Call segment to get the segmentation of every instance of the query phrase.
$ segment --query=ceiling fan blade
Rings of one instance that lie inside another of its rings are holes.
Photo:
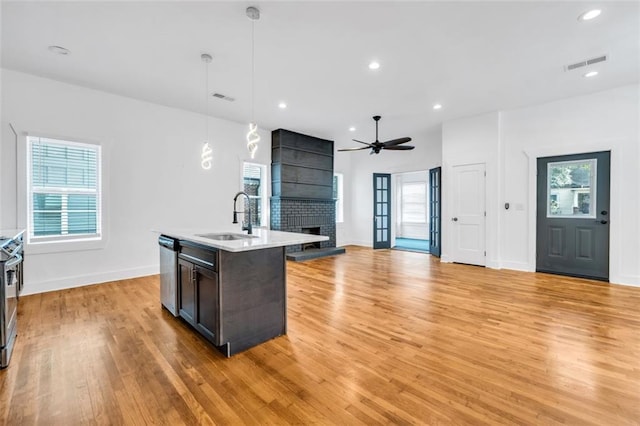
[[[338,151],[354,151],[359,150],[370,149],[370,147],[368,146],[366,147],[349,148],[341,149],[336,150]]]
[[[352,139],[353,141],[363,144],[370,146],[373,144],[365,142],[359,140],[353,139]]]
[[[414,146],[384,146],[383,149],[392,150],[411,150],[415,148]]]
[[[403,137],[405,138],[400,138],[391,140],[384,142],[383,141],[383,145],[386,147],[389,147],[398,145],[411,141],[411,138],[409,137]]]

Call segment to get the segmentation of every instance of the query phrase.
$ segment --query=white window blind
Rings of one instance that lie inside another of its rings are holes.
[[[426,187],[426,183],[422,182],[408,182],[402,184],[402,203],[401,207],[402,213],[402,222],[419,223],[426,223],[427,219]]]
[[[29,236],[31,241],[36,242],[83,239],[100,237],[101,231],[100,154],[100,146],[96,145],[39,137],[28,137],[29,159]]]

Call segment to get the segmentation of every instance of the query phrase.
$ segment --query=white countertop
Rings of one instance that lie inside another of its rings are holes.
[[[13,239],[17,238],[20,234],[24,233],[25,229],[0,229],[0,239]]]
[[[330,238],[326,236],[266,230],[261,228],[253,229],[253,238],[246,238],[235,240],[215,240],[197,235],[214,233],[219,234],[247,234],[247,231],[240,231],[240,228],[228,227],[220,229],[165,229],[153,231],[173,238],[187,240],[222,250],[233,252],[239,252],[292,245],[324,241]]]

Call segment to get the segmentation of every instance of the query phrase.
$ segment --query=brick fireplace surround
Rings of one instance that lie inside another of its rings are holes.
[[[335,200],[313,200],[277,198],[271,198],[271,229],[289,232],[304,233],[303,228],[316,227],[320,227],[320,235],[328,236],[329,240],[320,242],[320,248],[331,248],[336,246],[335,205]],[[287,253],[302,251],[302,245],[287,246]]]
[[[312,248],[296,245],[287,247],[288,258],[298,260],[335,254],[343,253],[344,249],[336,247],[336,238],[335,211],[336,201],[333,197],[333,166],[334,142],[282,129],[272,131],[272,167],[271,230],[300,233],[309,232],[307,228],[319,228],[319,234],[330,237],[328,241],[322,241],[319,248]]]

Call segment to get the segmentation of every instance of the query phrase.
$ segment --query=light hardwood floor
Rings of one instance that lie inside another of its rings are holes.
[[[447,264],[420,253],[348,247],[345,255],[288,265],[288,334],[226,360],[183,323],[160,308],[158,276],[154,276],[25,297],[21,299],[18,340],[10,367],[0,372],[0,423],[5,424],[287,424],[536,424],[619,425],[640,423],[640,289],[586,280]]]

